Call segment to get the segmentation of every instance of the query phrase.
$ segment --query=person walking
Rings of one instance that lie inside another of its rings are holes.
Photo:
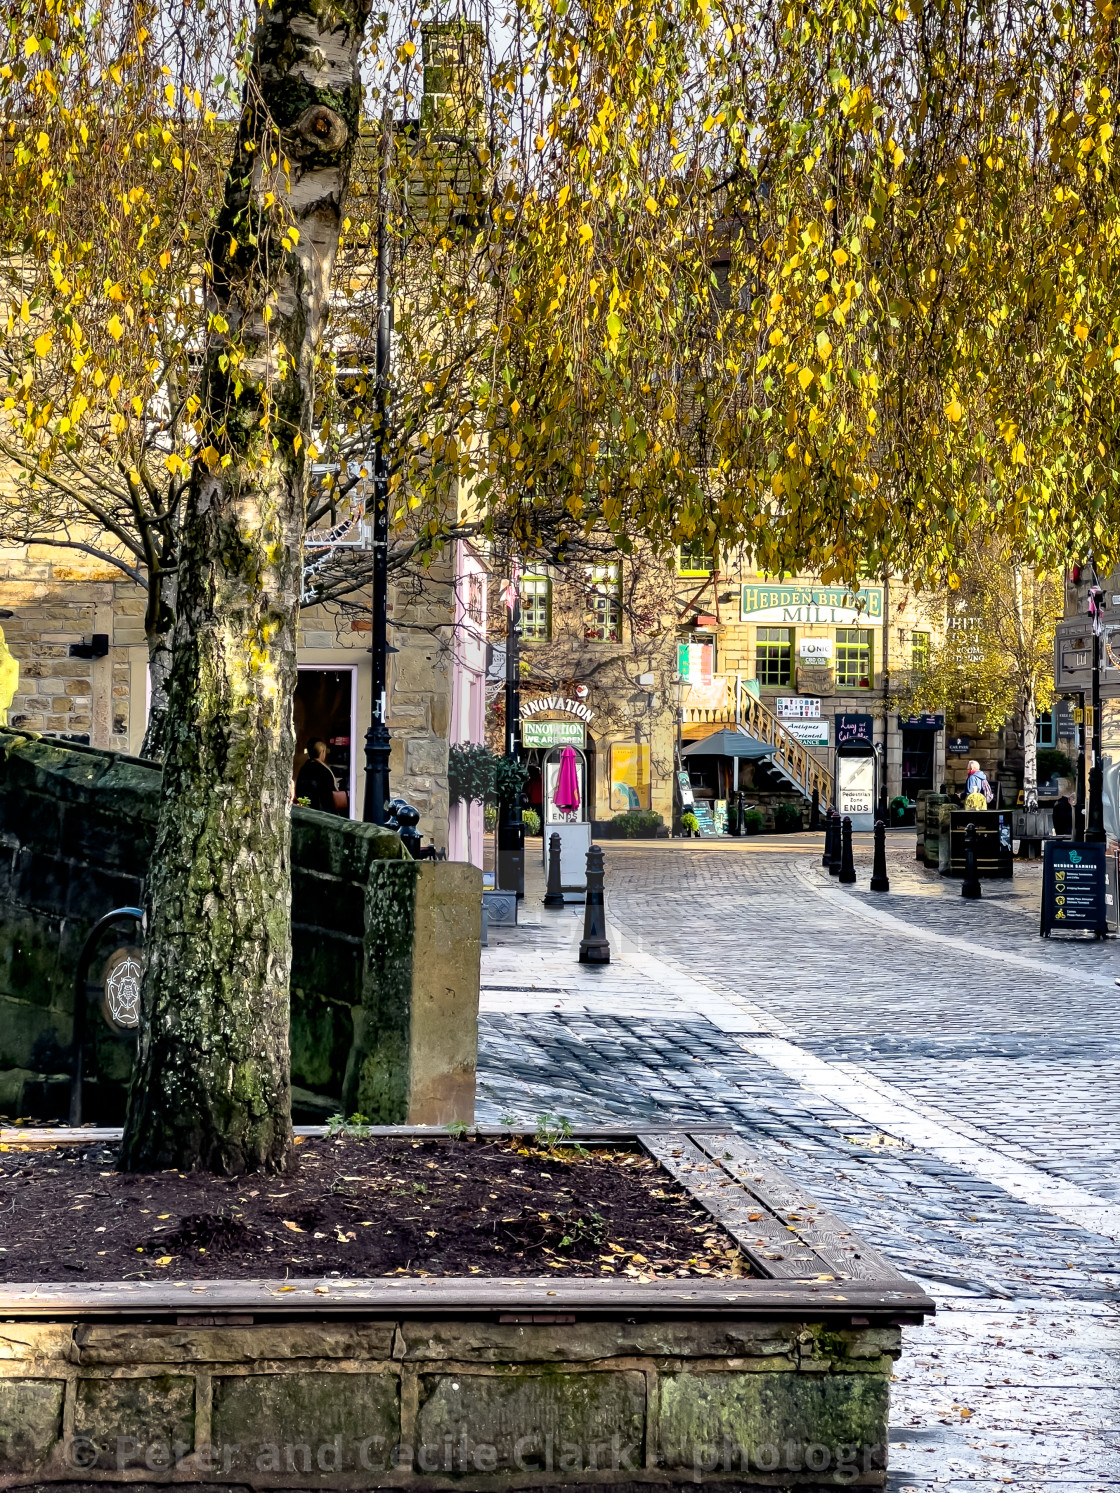
[[[991,804],[995,796],[990,784],[978,761],[973,759],[968,762],[968,776],[966,782],[966,807],[968,807],[967,797],[976,794],[981,794],[985,801],[984,808]]]

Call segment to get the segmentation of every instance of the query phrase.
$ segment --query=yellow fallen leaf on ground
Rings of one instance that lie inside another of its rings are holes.
[[[294,1233],[304,1233],[305,1231],[297,1224],[293,1221],[287,1220],[283,1220],[283,1226]]]

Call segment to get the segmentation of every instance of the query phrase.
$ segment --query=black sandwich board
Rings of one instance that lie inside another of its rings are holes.
[[[1097,937],[1104,937],[1117,926],[1117,873],[1115,852],[1111,856],[1105,845],[1068,842],[1050,839],[1044,842],[1044,856],[1040,935],[1048,938],[1052,931],[1091,932]]]
[[[1012,879],[1014,872],[1011,812],[1006,810],[953,810],[950,816],[950,858],[949,875],[963,878],[965,874],[966,829],[969,824],[975,825],[975,845],[978,876],[982,879]]]

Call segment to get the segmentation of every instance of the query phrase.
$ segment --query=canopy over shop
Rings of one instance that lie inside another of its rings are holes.
[[[764,760],[774,755],[774,747],[758,740],[741,729],[722,729],[682,747],[680,754],[685,761],[694,799],[694,813],[710,805],[714,832],[720,832],[726,827],[728,802],[739,794],[739,762]]]

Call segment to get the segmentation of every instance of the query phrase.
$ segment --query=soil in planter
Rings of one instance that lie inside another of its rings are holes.
[[[343,1276],[542,1275],[640,1278],[743,1276],[751,1272],[733,1240],[655,1162],[634,1151],[542,1147],[521,1141],[427,1140],[340,1137],[300,1143],[298,1169],[288,1177],[218,1178],[195,1174],[121,1175],[110,1151],[0,1149],[0,1281],[257,1278],[338,1274]]]

